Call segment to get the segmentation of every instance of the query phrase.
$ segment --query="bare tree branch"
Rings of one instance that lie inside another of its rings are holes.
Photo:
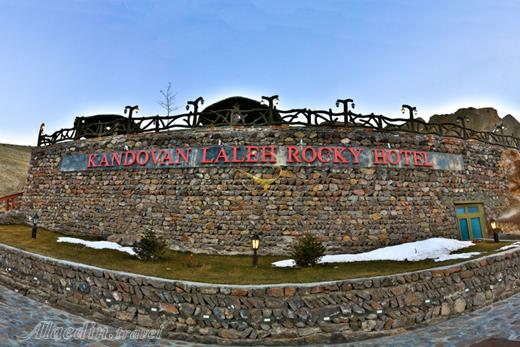
[[[160,90],[161,95],[163,96],[163,100],[157,101],[157,102],[166,112],[166,116],[170,116],[173,112],[179,108],[175,106],[175,104],[176,94],[173,93],[171,89],[171,82],[168,82],[168,87],[164,90]]]

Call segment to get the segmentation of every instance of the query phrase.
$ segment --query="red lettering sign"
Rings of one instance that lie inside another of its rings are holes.
[[[233,163],[240,163],[244,161],[244,159],[243,157],[240,161],[238,158],[238,149],[240,149],[236,146],[233,146],[233,157],[231,161]]]
[[[126,166],[131,166],[135,163],[136,157],[134,152],[132,151],[127,151],[125,154],[125,159],[123,165]],[[131,157],[131,159],[128,158]]]
[[[115,166],[117,162],[118,167],[119,166],[121,165],[121,161],[122,155],[121,153],[117,154],[119,153],[112,151],[114,152],[111,152],[112,157],[111,158],[111,166]]]
[[[157,154],[153,147],[150,151],[151,156],[152,160],[152,163],[155,165],[157,165],[158,162],[163,150],[161,149],[160,148]]]
[[[324,163],[328,163],[332,160],[330,157],[330,155],[332,151],[329,147],[323,147],[318,149],[317,157],[320,162]],[[325,152],[327,153],[324,153]]]
[[[248,163],[254,163],[258,162],[258,146],[246,146],[246,160],[244,160]]]
[[[106,153],[103,153],[101,157],[101,159],[99,163],[99,167],[100,166],[108,167],[109,166],[108,159]]]
[[[170,150],[166,150],[162,160],[161,159],[160,165],[164,165],[168,164],[169,165],[173,165],[174,163],[174,162],[172,158]]]
[[[287,162],[289,163],[298,162],[296,163],[301,163],[301,161],[298,156],[298,154],[299,150],[297,146],[287,146]]]
[[[342,147],[334,147],[334,163],[349,163],[349,161],[341,154],[344,152],[346,148]]]
[[[354,164],[359,164],[359,156],[363,150],[362,148],[357,148],[357,152],[355,148],[349,148],[349,150],[352,154],[354,158]]]
[[[183,149],[179,148],[176,149],[177,155],[177,159],[176,163],[178,163],[180,162],[180,158],[182,158],[185,163],[189,163],[190,149],[192,149],[188,147]]]
[[[93,154],[89,154],[88,157],[88,161],[87,168],[93,168],[97,167],[97,166],[94,161],[95,157],[96,159],[96,155],[95,153]]]
[[[225,147],[221,147],[217,156],[214,161],[216,163],[218,163],[222,158],[224,162],[227,163],[229,162],[229,159],[226,152]]]
[[[399,150],[395,149],[392,149],[387,152],[387,159],[389,164],[395,165],[399,165],[401,161],[400,153]]]
[[[201,162],[202,164],[206,164],[213,163],[214,161],[214,159],[208,160],[207,157],[207,153],[208,149],[207,147],[203,147],[202,150],[202,157]]]
[[[313,147],[307,146],[302,150],[301,156],[304,162],[311,163],[315,161],[317,157],[317,155],[316,151]],[[309,158],[309,154],[310,152],[310,156]]]
[[[405,158],[404,163],[405,166],[410,166],[409,156],[412,152],[408,150],[401,150],[400,152],[402,155],[403,153]]]
[[[375,149],[373,150],[374,156],[374,164],[377,165],[385,165],[387,164],[386,159],[386,150],[384,149]]]
[[[180,147],[162,149],[156,148],[142,149],[138,151],[130,150],[119,152],[113,151],[105,153],[91,153],[86,156],[86,169],[97,168],[143,166],[156,167],[175,166],[173,165],[192,166],[215,164],[221,165],[230,164],[277,164],[277,163],[314,165],[329,164],[349,164],[353,166],[364,166],[379,165],[411,167],[434,167],[434,159],[428,151],[415,151],[391,148],[378,148],[366,149],[358,147],[347,147],[328,145],[323,146],[293,145],[286,146],[284,151],[275,145],[255,146],[257,145],[233,146],[226,145],[222,146],[201,147],[195,151],[188,147]],[[286,158],[281,157],[285,152]]]
[[[275,146],[273,145],[269,145],[271,146],[262,146],[262,163],[266,163],[267,161],[267,157],[270,157],[269,162],[274,164],[275,163],[277,162],[275,154]]]
[[[136,161],[138,165],[143,166],[144,166],[148,163],[149,159],[149,152],[146,150],[142,150],[138,152],[136,156]]]
[[[424,166],[431,167],[433,167],[433,162],[428,160],[428,152],[423,152],[424,154],[424,159],[425,163]]]

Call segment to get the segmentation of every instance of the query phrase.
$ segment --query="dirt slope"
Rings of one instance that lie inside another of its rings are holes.
[[[26,181],[29,167],[31,148],[30,146],[20,146],[16,145],[0,144],[0,197],[10,194],[22,191]]]

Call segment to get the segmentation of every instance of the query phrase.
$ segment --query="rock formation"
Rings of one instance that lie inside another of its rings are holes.
[[[497,111],[494,109],[489,107],[483,108],[478,108],[470,107],[468,108],[464,108],[458,109],[454,114],[444,114],[434,115],[430,118],[429,123],[450,123],[462,125],[461,121],[458,119],[465,118],[465,127],[479,131],[492,132],[503,120],[498,115]],[[520,123],[510,116],[506,120],[511,126],[520,127]]]
[[[502,120],[502,124],[504,128],[503,130],[503,134],[506,135],[510,135],[516,137],[520,137],[520,124],[512,115],[508,114]]]
[[[501,222],[501,230],[512,233],[518,233],[520,225],[520,153],[514,149],[508,149],[502,153],[501,161],[500,163],[501,169],[505,171],[508,182],[509,190],[512,198],[508,208],[499,216],[498,221]]]

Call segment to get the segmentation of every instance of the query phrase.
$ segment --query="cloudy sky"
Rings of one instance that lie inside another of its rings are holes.
[[[74,117],[103,113],[121,113],[126,104],[139,104],[143,115],[154,115],[161,112],[159,91],[171,80],[181,112],[187,101],[202,96],[210,103],[224,97],[239,94],[259,99],[261,95],[280,94],[280,107],[332,108],[336,99],[350,97],[356,101],[356,111],[398,116],[404,102],[418,107],[419,115],[426,118],[433,113],[449,113],[466,106],[491,106],[497,108],[501,116],[511,113],[520,119],[520,1],[408,0],[308,0],[173,0],[169,1],[123,0],[44,1],[0,0],[0,143],[35,144],[40,122],[46,122],[48,133],[72,125]]]

